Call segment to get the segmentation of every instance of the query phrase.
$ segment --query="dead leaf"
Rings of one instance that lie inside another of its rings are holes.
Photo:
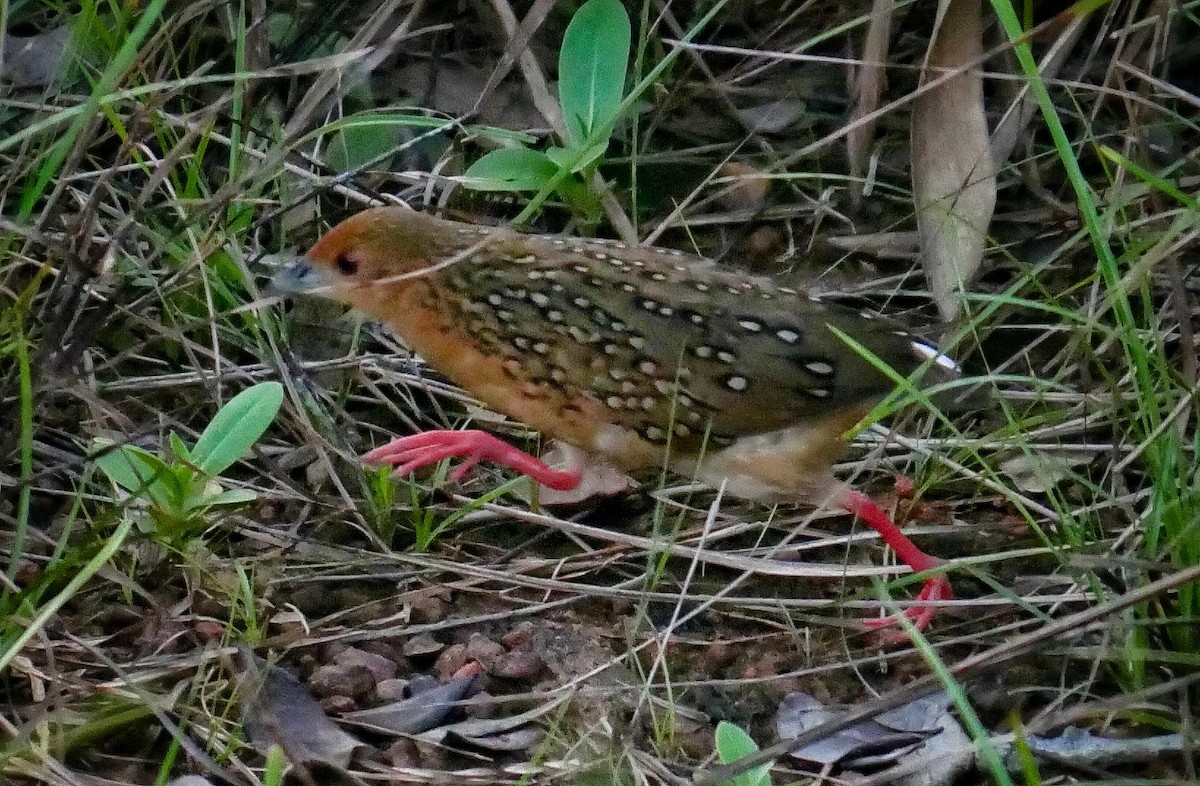
[[[894,763],[906,774],[899,774],[893,782],[907,786],[946,786],[973,764],[974,750],[969,739],[949,710],[950,700],[944,691],[935,691],[895,709],[854,725],[819,741],[790,752],[793,757],[825,766],[839,764],[847,768],[875,768]],[[836,719],[837,710],[827,707],[808,694],[794,692],[786,697],[777,714],[777,733],[782,740],[795,738],[805,731]]]
[[[867,164],[878,118],[862,121],[878,109],[886,78],[886,64],[892,12],[894,8],[894,0],[874,0],[863,47],[862,61],[855,76],[856,102],[850,125],[851,129],[847,135],[847,144],[850,173],[853,178],[860,178],[867,170]],[[853,193],[856,198],[860,193],[856,188]]]
[[[806,116],[807,104],[802,100],[790,98],[781,98],[761,103],[736,108],[735,113],[745,128],[752,133],[771,134],[780,134],[790,129]]]
[[[341,717],[343,721],[380,733],[405,735],[426,732],[439,726],[447,715],[468,692],[476,680],[473,676],[456,677],[443,684],[436,685],[428,690],[418,692],[406,699],[381,706],[349,713]]]
[[[1077,477],[1076,469],[1089,463],[1093,459],[1093,454],[1065,451],[1060,453],[1040,452],[1018,455],[1001,462],[1000,469],[1021,491],[1028,493],[1045,493],[1062,482]]]
[[[421,105],[449,116],[462,116],[475,111],[486,86],[488,99],[478,109],[478,122],[503,128],[524,129],[537,126],[540,116],[521,84],[510,78],[497,85],[490,84],[489,75],[485,70],[445,59],[434,61],[415,61],[396,70],[390,77],[393,86],[412,97]]]
[[[476,744],[480,738],[491,737],[493,746],[501,744],[495,739],[500,735],[508,735],[559,707],[568,697],[564,695],[551,699],[525,712],[516,715],[497,718],[471,718],[449,725],[432,729],[420,735],[420,739],[441,744],[452,738],[464,739]]]
[[[0,78],[9,81],[14,88],[41,88],[51,85],[62,72],[67,51],[73,36],[71,25],[64,24],[57,27],[29,37],[6,36],[0,51],[4,58],[0,66]]]
[[[1026,745],[1036,754],[1046,754],[1066,763],[1078,766],[1095,768],[1128,765],[1185,756],[1192,746],[1180,733],[1172,733],[1139,738],[1104,737],[1078,727],[1067,727],[1058,735],[1050,737],[1029,734],[1026,738]],[[1020,772],[1021,760],[1015,749],[1012,735],[1006,735],[997,742],[1004,748],[1001,752],[1009,771]]]
[[[243,670],[239,676],[243,722],[246,737],[263,756],[271,745],[279,744],[292,764],[326,763],[336,768],[343,768],[348,765],[354,750],[363,745],[359,740],[341,729],[328,718],[318,703],[304,686],[292,675],[279,667],[269,667],[250,652],[242,652],[238,658]]]
[[[823,739],[788,752],[794,758],[826,766],[870,756],[873,764],[887,763],[911,751],[933,732],[925,732],[890,728],[873,719],[835,733]],[[807,693],[790,693],[783,701],[776,715],[777,735],[783,740],[792,739],[811,729],[836,720],[837,710],[829,708]]]
[[[923,264],[931,293],[944,319],[951,320],[958,314],[961,290],[965,289],[979,268],[996,199],[995,172],[984,109],[980,62],[982,51],[981,0],[941,0],[934,32],[921,77],[921,84],[937,83],[915,99],[912,126],[912,180]]]

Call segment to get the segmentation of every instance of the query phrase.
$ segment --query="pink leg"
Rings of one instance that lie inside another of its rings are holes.
[[[902,532],[890,518],[871,498],[859,491],[845,490],[837,500],[846,510],[871,526],[896,553],[899,558],[917,572],[923,572],[936,568],[940,561],[921,550]],[[934,576],[926,579],[917,600],[928,605],[906,609],[903,613],[919,630],[925,630],[937,612],[936,602],[952,597],[951,585],[944,576]],[[863,620],[864,625],[871,630],[897,625],[897,618]]]
[[[482,461],[490,461],[528,476],[543,486],[562,491],[573,489],[580,483],[582,473],[578,471],[557,470],[486,432],[475,430],[435,430],[397,439],[366,454],[363,460],[369,463],[391,464],[396,466],[395,475],[405,475],[421,467],[437,463],[443,459],[456,457],[465,459],[465,463],[451,473],[450,480],[459,481],[471,467]]]

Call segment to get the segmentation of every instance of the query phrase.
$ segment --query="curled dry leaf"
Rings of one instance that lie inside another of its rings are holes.
[[[68,48],[72,41],[73,33],[70,24],[64,24],[30,37],[6,36],[0,51],[4,57],[0,65],[0,78],[10,82],[13,88],[41,88],[49,86],[62,72]]]
[[[866,172],[870,149],[878,118],[868,119],[878,108],[886,77],[885,66],[890,35],[890,24],[895,2],[891,0],[873,0],[872,9],[863,46],[862,62],[855,75],[855,106],[847,139],[848,157],[852,177],[860,177]]]
[[[431,742],[444,743],[454,740],[464,741],[488,750],[515,750],[517,745],[524,746],[531,739],[540,739],[540,729],[534,734],[517,734],[535,720],[551,712],[563,704],[567,696],[551,697],[545,702],[517,715],[494,718],[471,718],[449,725],[433,729],[421,735],[421,739]]]
[[[448,682],[414,694],[406,699],[377,707],[346,714],[342,720],[384,734],[415,734],[425,732],[440,725],[459,700],[466,696],[475,681],[475,675],[451,678]]]
[[[1067,727],[1058,735],[1051,737],[1029,734],[1025,741],[1031,751],[1052,756],[1061,761],[1081,767],[1109,767],[1181,757],[1194,748],[1180,733],[1173,733],[1137,738],[1104,737],[1078,727]],[[1009,771],[1020,772],[1022,759],[1017,750],[1011,734],[998,740]]]
[[[973,763],[973,750],[969,739],[949,710],[950,700],[944,691],[937,691],[835,733],[824,739],[789,752],[795,758],[828,766],[839,762],[844,767],[878,767],[894,763],[901,764],[905,773],[894,782],[908,786],[948,786]],[[777,730],[781,739],[789,739],[836,718],[837,712],[804,693],[793,693],[786,697],[776,716]]]
[[[826,766],[845,761],[857,762],[861,757],[870,756],[875,764],[885,763],[911,751],[933,731],[927,730],[899,730],[885,726],[875,718],[835,733],[826,738],[789,752],[793,758]],[[807,693],[800,692],[790,694],[785,698],[776,715],[777,733],[781,739],[791,739],[797,737],[811,729],[836,719],[837,711],[826,706]]]
[[[936,25],[922,75],[922,85],[936,83],[915,100],[912,125],[912,179],[924,270],[935,302],[947,321],[958,315],[960,294],[980,267],[988,228],[996,201],[995,175],[985,114],[980,70],[982,25],[980,0],[941,0]]]
[[[1018,455],[1001,462],[1000,469],[1018,488],[1027,493],[1045,493],[1062,482],[1076,477],[1078,469],[1091,461],[1093,457],[1091,454],[1069,452],[1053,453],[1045,451]]]
[[[242,670],[238,679],[244,728],[247,739],[261,755],[265,755],[272,744],[278,744],[293,764],[321,762],[342,769],[349,764],[353,752],[363,744],[358,739],[342,730],[326,716],[320,705],[296,678],[281,668],[268,666],[250,652],[242,652],[239,659]]]

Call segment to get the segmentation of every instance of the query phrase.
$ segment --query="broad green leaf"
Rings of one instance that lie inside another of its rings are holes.
[[[255,385],[240,393],[219,410],[201,435],[191,452],[192,462],[209,476],[218,475],[243,456],[262,435],[274,419],[283,400],[283,388],[279,382],[266,382]]]
[[[559,171],[557,166],[542,153],[525,148],[504,148],[490,152],[479,159],[458,179],[469,188],[484,191],[537,191]]]
[[[160,474],[167,471],[167,467],[157,457],[141,448],[131,445],[121,445],[96,458],[95,463],[112,482],[131,493],[139,493]],[[98,448],[105,447],[113,443],[99,440],[94,444]]]
[[[462,130],[473,136],[486,138],[499,143],[533,144],[538,139],[530,134],[484,125],[474,125],[460,126],[455,120],[425,115],[400,113],[384,111],[369,111],[352,115],[332,122],[307,135],[306,140],[346,130],[368,127],[411,128],[423,130],[443,129],[450,130]]]
[[[583,152],[573,148],[551,147],[544,152],[547,158],[560,168],[570,168],[571,173],[577,173],[603,156],[609,146],[607,138],[602,142]]]
[[[722,721],[716,726],[715,745],[718,757],[723,764],[733,763],[756,752],[759,748],[749,734],[740,727],[726,721]],[[771,782],[769,773],[771,765],[768,763],[736,776],[725,782],[722,786],[768,786]]]
[[[631,29],[628,14],[619,0],[588,0],[574,15],[565,33],[559,57],[559,98],[567,131],[568,147],[581,148],[594,133],[615,123],[624,92],[631,37]]]
[[[130,493],[147,498],[160,508],[170,510],[174,508],[180,494],[180,486],[170,467],[154,454],[133,445],[124,445],[96,459],[96,463],[109,479]]]
[[[169,440],[172,451],[177,458],[185,462],[191,463],[193,461],[190,450],[177,433],[171,432],[169,436]]]
[[[255,501],[259,497],[253,490],[247,489],[231,489],[200,500],[194,507],[199,508],[204,508],[227,505],[241,504]]]
[[[389,158],[387,154],[397,148],[401,141],[400,130],[396,126],[379,123],[364,123],[346,126],[332,135],[327,144],[325,151],[325,161],[332,170],[339,173],[356,170],[374,160],[376,168],[386,168]]]

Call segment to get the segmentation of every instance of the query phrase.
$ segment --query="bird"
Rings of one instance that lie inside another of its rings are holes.
[[[718,265],[710,259],[670,249],[559,235],[534,234],[441,218],[401,205],[368,208],[342,221],[275,274],[267,290],[274,295],[311,294],[339,300],[390,326],[417,356],[486,405],[570,447],[568,467],[554,467],[483,430],[435,430],[398,438],[364,455],[366,462],[392,465],[399,476],[452,457],[463,460],[449,478],[457,481],[479,462],[492,462],[528,476],[546,489],[574,490],[593,465],[628,472],[668,466],[675,472],[747,500],[824,503],[839,506],[873,528],[904,564],[925,575],[918,602],[900,613],[923,631],[952,591],[941,561],[917,547],[867,494],[837,482],[831,468],[844,449],[844,436],[896,386],[879,362],[905,377],[919,370],[938,382],[959,374],[958,364],[931,344],[879,315]],[[872,630],[898,624],[897,617],[862,620]]]

